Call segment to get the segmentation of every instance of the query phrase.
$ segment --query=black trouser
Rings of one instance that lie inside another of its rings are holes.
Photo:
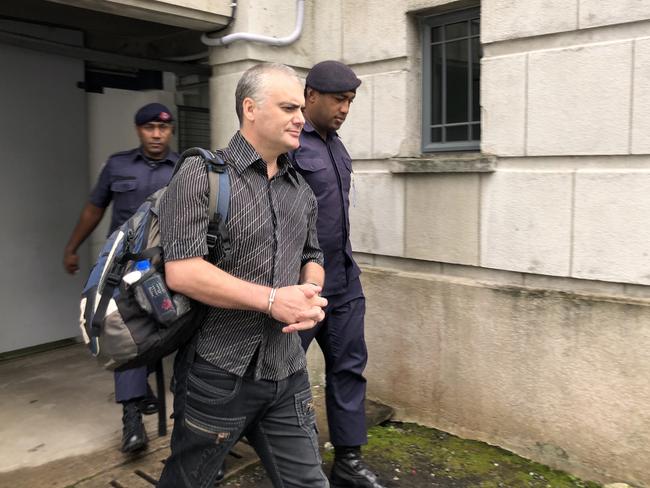
[[[346,292],[338,295],[327,296],[328,304],[325,310],[325,319],[313,328],[300,332],[303,348],[307,350],[312,341],[315,337],[324,355],[326,369],[326,404],[330,438],[334,446],[359,446],[367,443],[365,412],[366,379],[362,375],[368,359],[364,333],[365,300],[359,279],[355,279]]]
[[[254,380],[251,374],[239,377],[212,365],[198,356],[188,361],[189,351],[177,354],[175,369],[174,427],[171,442],[171,453],[157,486],[161,488],[205,488],[213,486],[214,479],[228,452],[242,436],[246,436],[260,457],[274,487],[327,488],[329,484],[322,470],[316,429],[314,408],[307,372],[302,370],[281,381]]]
[[[115,402],[120,403],[137,398],[144,397],[147,393],[147,377],[149,372],[147,366],[141,367],[118,372],[114,372],[115,394]]]

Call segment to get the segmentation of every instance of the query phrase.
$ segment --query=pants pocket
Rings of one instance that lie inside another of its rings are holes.
[[[211,406],[222,405],[226,404],[236,397],[240,390],[242,382],[242,378],[226,371],[210,365],[195,362],[191,367],[187,376],[187,389],[188,403],[192,403],[196,409],[203,410]]]
[[[234,406],[229,405],[239,394],[242,383],[242,378],[206,363],[200,362],[194,362],[187,373],[187,395],[185,403],[184,423],[187,428],[199,435],[212,438],[218,444],[237,440],[242,431],[246,420],[246,416],[237,416]]]
[[[320,453],[318,443],[318,431],[316,421],[316,416],[314,403],[310,387],[299,392],[294,395],[294,401],[298,422],[300,426],[310,438],[317,457],[320,461]]]
[[[194,408],[188,404],[186,410],[184,418],[184,423],[187,428],[196,434],[201,436],[210,438],[216,445],[225,444],[234,445],[241,435],[246,421],[246,417],[221,417],[208,415]]]
[[[214,416],[208,416],[197,411],[188,406],[183,419],[185,431],[195,435],[184,436],[187,450],[179,468],[186,483],[182,486],[202,487],[213,486],[213,482],[225,456],[240,438],[245,425],[246,417],[226,418]]]
[[[316,423],[315,409],[311,389],[309,388],[299,392],[294,395],[295,406],[300,426],[304,428],[309,427],[314,428]]]

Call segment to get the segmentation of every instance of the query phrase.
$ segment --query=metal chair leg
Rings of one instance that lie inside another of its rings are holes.
[[[165,436],[167,433],[167,424],[166,401],[166,396],[164,376],[163,362],[161,358],[157,362],[155,367],[158,403],[158,432],[159,436]]]

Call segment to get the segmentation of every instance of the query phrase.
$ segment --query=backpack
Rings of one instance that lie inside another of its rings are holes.
[[[134,214],[109,236],[92,269],[83,290],[80,305],[80,324],[82,336],[92,355],[101,360],[107,369],[121,371],[150,364],[173,352],[190,339],[200,326],[205,307],[183,295],[175,293],[167,288],[164,278],[164,257],[160,244],[159,221],[159,203],[168,187],[164,187],[147,198]],[[230,181],[222,156],[200,148],[192,148],[183,152],[175,166],[172,179],[187,158],[197,156],[204,157],[209,183],[209,208],[210,222],[206,238],[209,250],[218,246],[227,260],[231,253],[230,242],[226,226],[230,195]]]

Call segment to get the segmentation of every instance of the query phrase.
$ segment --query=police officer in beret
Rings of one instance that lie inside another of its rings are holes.
[[[111,155],[105,164],[94,188],[65,247],[63,262],[66,271],[72,275],[79,270],[77,250],[100,222],[109,204],[113,203],[109,234],[130,217],[150,194],[167,185],[172,175],[174,166],[179,156],[169,146],[173,131],[173,115],[167,107],[159,103],[150,103],[140,108],[134,116],[135,128],[140,141],[140,147]],[[157,401],[147,382],[147,366],[120,372],[115,372],[115,400],[123,405],[123,434],[121,450],[125,452],[134,452],[145,448],[148,441],[141,415],[157,413]]]
[[[292,162],[311,187],[317,199],[318,209],[317,229],[319,242],[324,254],[325,282],[321,294],[328,299],[324,320],[312,329],[299,332],[305,352],[313,339],[317,340],[324,354],[326,365],[326,408],[331,442],[335,448],[335,459],[330,477],[332,487],[355,487],[382,488],[375,475],[362,460],[360,446],[367,443],[364,402],[367,382],[362,375],[368,358],[364,336],[365,299],[359,277],[360,270],[353,258],[349,235],[349,196],[352,179],[351,159],[336,131],[341,127],[347,116],[361,81],[349,67],[337,61],[322,61],[311,68],[306,79],[304,116],[306,120],[300,139],[300,147],[292,155]]]

